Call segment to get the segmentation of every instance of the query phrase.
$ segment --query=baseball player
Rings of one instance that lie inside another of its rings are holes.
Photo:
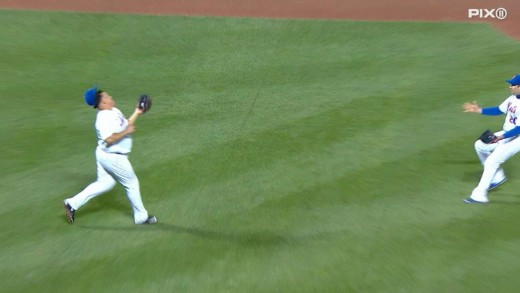
[[[152,224],[157,222],[157,218],[149,215],[142,202],[139,183],[128,157],[132,147],[132,140],[131,135],[135,130],[135,123],[138,117],[148,108],[139,105],[127,120],[120,110],[115,107],[115,102],[109,94],[96,87],[93,87],[85,92],[84,98],[87,104],[98,110],[95,124],[98,140],[98,145],[95,152],[97,164],[97,180],[89,185],[79,193],[74,196],[64,200],[64,206],[66,214],[66,218],[69,223],[74,223],[75,212],[90,200],[112,189],[115,185],[117,180],[125,189],[127,197],[133,209],[134,220],[135,224],[142,224],[147,223]]]
[[[485,203],[489,202],[487,194],[489,190],[497,187],[505,182],[507,178],[501,165],[514,155],[520,151],[520,121],[518,120],[517,109],[520,115],[520,74],[505,82],[508,82],[511,95],[497,107],[480,108],[476,102],[463,104],[464,112],[477,113],[485,115],[497,115],[506,114],[503,130],[496,132],[494,138],[487,144],[479,139],[475,143],[475,150],[484,168],[479,184],[473,190],[469,198],[465,199],[464,202],[469,203]]]

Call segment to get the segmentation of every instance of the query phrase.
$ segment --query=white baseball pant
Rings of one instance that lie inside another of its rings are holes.
[[[91,199],[111,190],[116,185],[116,180],[125,188],[127,197],[132,207],[134,215],[134,222],[137,224],[143,224],[148,218],[148,213],[144,206],[141,198],[139,182],[130,162],[127,155],[108,153],[98,148],[96,150],[97,172],[97,180],[89,185],[79,193],[73,197],[65,200],[75,211],[85,204]]]
[[[471,195],[472,199],[482,202],[489,202],[487,195],[489,186],[493,183],[498,183],[506,178],[504,171],[501,167],[501,165],[514,155],[520,151],[520,138],[516,137],[504,139],[495,144],[486,144],[479,140],[475,141],[475,149],[480,160],[484,168],[479,184],[474,189]],[[495,133],[497,136],[505,133],[505,131],[500,131]]]

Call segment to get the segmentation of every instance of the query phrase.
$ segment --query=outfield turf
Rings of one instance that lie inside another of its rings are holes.
[[[462,102],[476,100],[484,106],[496,105],[509,95],[505,80],[518,72],[519,43],[482,24],[319,21],[28,12],[2,10],[0,14],[0,89],[3,101],[0,110],[0,215],[0,276],[2,292],[514,292],[520,285],[520,230],[517,225],[520,205],[520,158],[515,157],[505,164],[510,180],[490,195],[491,205],[474,206],[461,203],[480,178],[481,169],[473,150],[473,142],[485,128],[500,129],[504,117],[485,117],[461,113]],[[149,93],[154,99],[153,109],[139,120],[131,160],[139,177],[145,206],[161,223],[151,226],[135,226],[123,189],[119,186],[81,208],[73,225],[66,224],[61,200],[78,192],[95,178],[95,112],[84,104],[82,94],[95,83],[111,94],[124,113],[131,114],[139,93]]]

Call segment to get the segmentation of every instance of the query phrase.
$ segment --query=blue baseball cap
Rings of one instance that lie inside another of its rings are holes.
[[[98,100],[97,96],[98,90],[97,86],[93,86],[95,87],[89,89],[85,91],[84,98],[87,105],[92,106],[95,108],[97,106]]]
[[[505,81],[512,85],[520,85],[520,74],[516,75],[512,78],[513,79],[507,80]]]

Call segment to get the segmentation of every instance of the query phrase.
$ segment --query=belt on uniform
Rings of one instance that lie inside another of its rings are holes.
[[[110,152],[106,150],[102,150],[106,153],[111,154],[124,155],[128,155],[129,153],[114,152]]]

